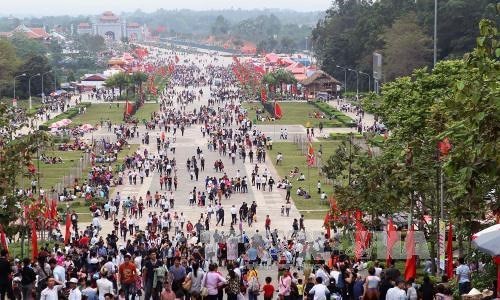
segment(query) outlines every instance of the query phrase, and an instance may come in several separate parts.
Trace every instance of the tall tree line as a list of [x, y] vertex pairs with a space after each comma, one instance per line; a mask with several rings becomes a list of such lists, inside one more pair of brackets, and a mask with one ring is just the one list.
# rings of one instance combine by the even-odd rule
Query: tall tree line
[[[372, 74], [372, 53], [377, 51], [383, 54], [383, 69], [384, 81], [389, 81], [399, 76], [410, 74], [417, 67], [428, 66], [432, 65], [432, 57], [434, 21], [434, 0], [334, 0], [331, 8], [326, 11], [326, 16], [318, 22], [312, 33], [315, 54], [322, 68], [329, 73], [339, 78], [343, 78], [345, 72], [336, 66], [344, 66]], [[437, 41], [438, 59], [461, 57], [465, 53], [472, 50], [475, 45], [475, 39], [478, 33], [478, 23], [481, 18], [488, 18], [498, 23], [499, 19], [495, 12], [496, 0], [438, 0], [438, 37]], [[359, 85], [366, 90], [367, 84], [366, 79]], [[356, 76], [352, 71], [349, 78], [354, 80]]]

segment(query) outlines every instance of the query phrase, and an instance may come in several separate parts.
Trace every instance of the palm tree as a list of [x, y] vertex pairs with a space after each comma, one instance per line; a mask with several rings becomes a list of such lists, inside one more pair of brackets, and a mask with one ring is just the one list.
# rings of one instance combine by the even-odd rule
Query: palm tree
[[104, 85], [108, 88], [112, 89], [113, 99], [114, 97], [115, 88], [117, 87], [117, 85], [116, 78], [113, 76], [111, 76], [105, 80], [105, 84]]
[[147, 82], [148, 78], [148, 76], [146, 73], [142, 72], [136, 72], [131, 75], [131, 81], [133, 82], [134, 86], [134, 95], [136, 91], [136, 87], [138, 87], [139, 91], [139, 95], [143, 96], [142, 95], [142, 87], [144, 82]]
[[127, 88], [130, 82], [129, 77], [130, 77], [128, 74], [121, 72], [109, 77], [114, 79], [116, 85], [119, 89], [119, 95], [121, 98], [122, 94], [122, 90]]

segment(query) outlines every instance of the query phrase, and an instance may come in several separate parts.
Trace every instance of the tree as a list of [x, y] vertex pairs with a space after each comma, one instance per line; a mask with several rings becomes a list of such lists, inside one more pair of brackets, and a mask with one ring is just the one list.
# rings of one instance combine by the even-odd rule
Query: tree
[[45, 56], [47, 52], [47, 48], [38, 40], [30, 39], [23, 34], [17, 33], [10, 39], [15, 48], [17, 56], [22, 60], [28, 59], [34, 56]]
[[280, 42], [281, 50], [282, 53], [289, 53], [289, 54], [293, 53], [294, 50], [296, 46], [294, 41], [289, 37], [283, 37]]
[[115, 74], [110, 77], [106, 79], [105, 83], [107, 87], [112, 88], [117, 87], [119, 90], [119, 98], [120, 96], [121, 98], [123, 89], [125, 89], [129, 86], [130, 82], [130, 77], [129, 75], [122, 72]]
[[218, 36], [222, 35], [226, 35], [229, 31], [230, 25], [228, 21], [221, 15], [218, 15], [216, 19], [211, 28], [211, 30], [212, 34]]
[[133, 84], [134, 88], [134, 93], [136, 93], [136, 88], [140, 89], [139, 90], [139, 95], [142, 96], [142, 91], [143, 83], [144, 83], [148, 80], [148, 76], [146, 73], [142, 72], [136, 72], [131, 75], [131, 80]]
[[13, 133], [17, 130], [17, 126], [11, 126], [11, 119], [26, 120], [22, 115], [11, 106], [0, 102], [0, 126], [2, 133], [0, 136], [0, 223], [7, 230], [9, 235], [15, 234], [19, 227], [11, 226], [13, 222], [19, 220], [25, 205], [33, 201], [33, 199], [18, 195], [17, 190], [19, 187], [19, 179], [23, 177], [31, 177], [36, 176], [36, 173], [30, 173], [27, 168], [36, 157], [37, 149], [48, 145], [50, 139], [47, 133], [39, 131], [26, 135], [22, 135], [12, 139]]
[[79, 36], [76, 42], [77, 49], [82, 52], [88, 55], [94, 56], [105, 49], [105, 41], [103, 37], [98, 35], [93, 35], [85, 34]]
[[[395, 20], [410, 13], [416, 14], [418, 23], [424, 35], [431, 36], [433, 32], [434, 0], [381, 0], [377, 1], [359, 0], [334, 0], [330, 9], [326, 10], [325, 17], [318, 22], [312, 33], [312, 40], [316, 56], [322, 69], [335, 77], [343, 77], [343, 71], [335, 66], [339, 65], [371, 73], [372, 59], [372, 53], [385, 47], [382, 38], [383, 31], [387, 28], [391, 28]], [[439, 0], [438, 43], [438, 58], [459, 57], [466, 51], [473, 48], [476, 31], [473, 24], [477, 24], [482, 17], [493, 16], [496, 1], [490, 0], [469, 1], [465, 0]], [[350, 72], [348, 80], [355, 79], [355, 74]], [[430, 58], [428, 64], [433, 63]], [[427, 46], [431, 47], [432, 43]]]
[[[19, 67], [18, 72], [28, 74], [20, 82], [19, 87], [16, 91], [16, 96], [19, 89], [19, 95], [24, 97], [28, 97], [29, 87], [29, 82], [28, 77], [37, 74], [43, 74], [51, 70], [51, 67], [48, 60], [46, 56], [35, 55], [25, 60], [23, 64]], [[42, 93], [42, 85], [41, 76], [36, 76], [31, 81], [31, 95], [38, 95]], [[44, 75], [44, 87], [47, 91], [48, 88], [53, 86], [53, 73], [49, 73]]]
[[13, 83], [15, 72], [17, 69], [19, 61], [16, 55], [15, 47], [8, 41], [4, 39], [0, 39], [0, 86], [4, 87], [9, 86], [10, 87]]
[[425, 66], [430, 64], [432, 55], [432, 51], [430, 47], [432, 44], [432, 39], [426, 35], [418, 24], [415, 13], [411, 13], [395, 20], [392, 27], [386, 29], [382, 35], [383, 40], [385, 44], [383, 51], [384, 59], [384, 72], [387, 80], [390, 81], [397, 77], [403, 76], [411, 73], [414, 69]]

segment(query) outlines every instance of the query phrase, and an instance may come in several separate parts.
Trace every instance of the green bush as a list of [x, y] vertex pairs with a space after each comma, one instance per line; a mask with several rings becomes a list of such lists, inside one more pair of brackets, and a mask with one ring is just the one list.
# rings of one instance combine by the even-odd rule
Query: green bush
[[39, 125], [39, 130], [44, 131], [48, 131], [49, 129], [49, 127], [47, 125], [43, 124], [41, 125]]
[[[329, 139], [334, 140], [343, 140], [347, 138], [348, 138], [349, 134], [347, 133], [335, 133], [331, 132], [329, 136]], [[353, 138], [358, 139], [363, 138], [363, 135], [358, 133], [354, 133], [353, 136]]]

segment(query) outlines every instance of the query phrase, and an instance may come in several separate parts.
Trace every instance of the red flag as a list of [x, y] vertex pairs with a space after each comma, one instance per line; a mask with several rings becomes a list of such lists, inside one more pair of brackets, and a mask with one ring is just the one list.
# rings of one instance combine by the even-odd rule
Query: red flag
[[38, 240], [37, 235], [36, 226], [34, 222], [32, 222], [31, 234], [32, 250], [32, 259], [35, 260], [37, 259], [38, 255]]
[[389, 268], [391, 264], [391, 261], [392, 249], [397, 240], [396, 229], [395, 231], [394, 225], [392, 219], [389, 219], [387, 226], [387, 237], [386, 258], [386, 268]]
[[281, 119], [282, 117], [282, 110], [280, 105], [275, 100], [274, 110], [275, 118], [277, 119]]
[[69, 210], [66, 214], [66, 225], [65, 238], [64, 243], [65, 241], [65, 245], [68, 245], [70, 240], [70, 236], [71, 232], [70, 233], [71, 223], [71, 218], [69, 212]]
[[265, 88], [263, 87], [261, 90], [261, 100], [263, 104], [266, 103], [267, 99], [267, 93]]
[[7, 251], [8, 251], [8, 246], [6, 234], [4, 230], [2, 225], [0, 225], [0, 244], [2, 248], [3, 249]]
[[453, 245], [452, 247], [453, 240], [453, 236], [451, 220], [450, 221], [449, 225], [448, 238], [446, 250], [448, 259], [446, 269], [447, 275], [450, 280], [454, 275], [453, 270]]
[[177, 64], [180, 60], [178, 56], [176, 54], [175, 56], [175, 61]]
[[34, 174], [35, 174], [36, 170], [36, 168], [33, 163], [29, 162], [31, 163], [29, 163], [27, 168], [29, 173]]
[[415, 246], [414, 231], [413, 224], [408, 231], [407, 236], [405, 240], [405, 246], [407, 254], [406, 262], [405, 267], [405, 280], [408, 280], [412, 278], [415, 279], [416, 277], [416, 267]]
[[330, 238], [331, 230], [330, 228], [331, 214], [329, 211], [325, 216], [324, 223], [325, 224], [323, 224], [326, 229], [326, 232], [327, 238]]
[[307, 165], [310, 167], [314, 165], [315, 161], [315, 158], [313, 146], [311, 142], [309, 142], [308, 147], [307, 161]]
[[355, 226], [356, 230], [355, 235], [355, 257], [358, 261], [361, 257], [363, 252], [363, 250], [367, 248], [369, 244], [370, 236], [361, 221], [362, 217], [362, 212], [358, 210], [357, 210], [355, 214]]
[[291, 89], [292, 93], [293, 94], [297, 94], [297, 86], [296, 85], [292, 85]]
[[440, 141], [438, 143], [439, 155], [439, 159], [443, 158], [448, 155], [449, 151], [451, 150], [452, 146], [448, 138], [447, 137]]

